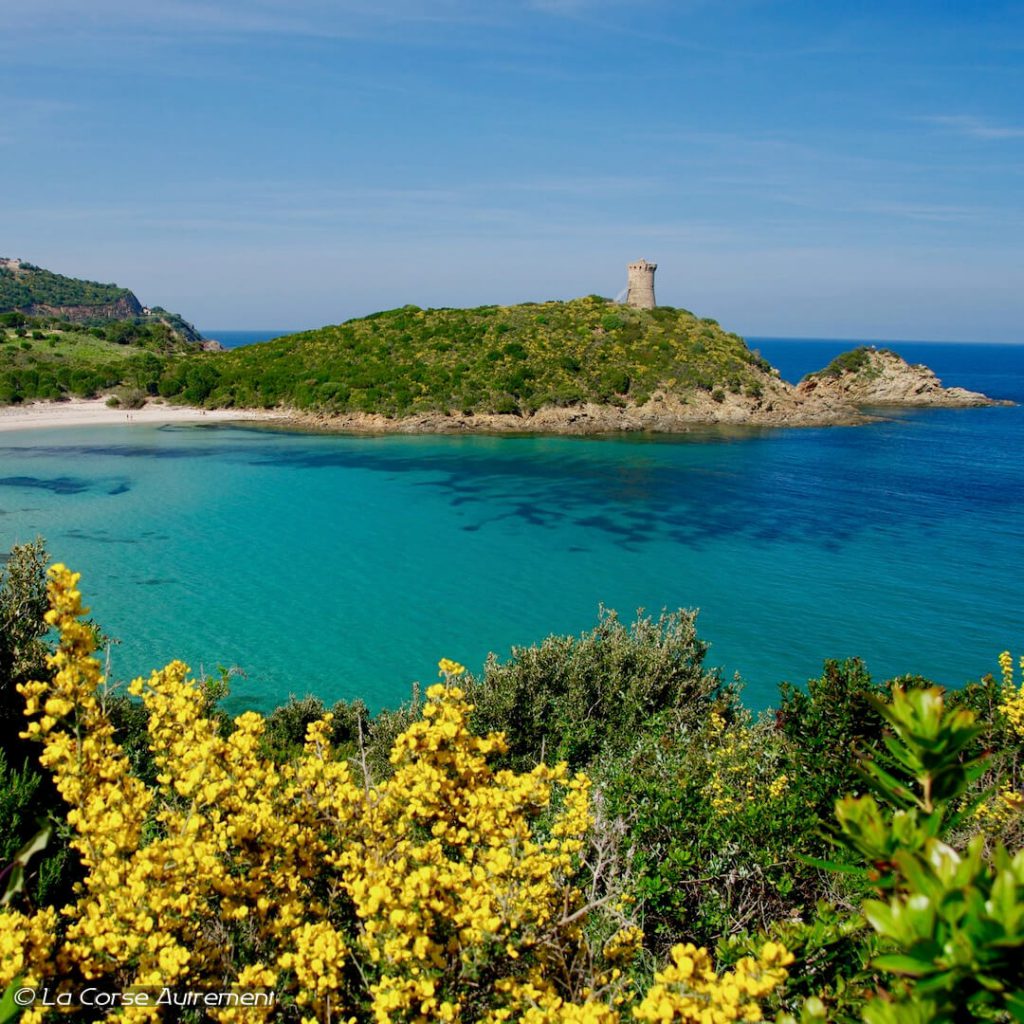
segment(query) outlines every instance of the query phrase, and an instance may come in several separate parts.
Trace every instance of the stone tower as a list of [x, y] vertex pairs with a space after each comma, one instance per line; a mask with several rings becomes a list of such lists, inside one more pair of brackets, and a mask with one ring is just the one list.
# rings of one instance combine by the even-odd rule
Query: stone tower
[[628, 279], [628, 290], [626, 304], [632, 307], [644, 309], [653, 309], [656, 305], [654, 289], [654, 275], [658, 265], [642, 259], [627, 265]]

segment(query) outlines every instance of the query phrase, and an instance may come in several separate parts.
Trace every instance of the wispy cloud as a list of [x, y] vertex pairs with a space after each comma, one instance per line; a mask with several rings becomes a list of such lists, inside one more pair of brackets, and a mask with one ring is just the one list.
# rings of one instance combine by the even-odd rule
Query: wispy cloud
[[157, 33], [215, 33], [221, 35], [275, 34], [326, 37], [357, 36], [371, 29], [398, 24], [490, 24], [511, 13], [511, 0], [499, 0], [495, 4], [479, 5], [466, 0], [389, 0], [383, 3], [371, 3], [366, 0], [247, 0], [166, 0], [159, 4], [140, 4], [135, 0], [93, 0], [86, 6], [77, 0], [36, 0], [31, 4], [13, 4], [0, 6], [0, 28], [12, 31], [51, 30], [58, 23], [64, 31], [109, 31], [112, 25], [119, 31], [151, 31]]
[[[544, 13], [565, 16], [572, 16], [599, 12], [615, 7], [629, 7], [630, 3], [619, 0], [526, 0], [525, 7]], [[637, 0], [632, 0], [633, 5], [637, 5]]]
[[858, 206], [851, 206], [848, 212], [880, 215], [886, 217], [897, 217], [917, 221], [939, 223], [962, 223], [991, 222], [1006, 216], [1006, 212], [989, 208], [973, 206], [895, 200], [885, 201], [864, 202]]
[[1024, 126], [1002, 125], [971, 115], [937, 115], [920, 118], [920, 121], [944, 128], [966, 137], [984, 140], [1000, 140], [1024, 138]]

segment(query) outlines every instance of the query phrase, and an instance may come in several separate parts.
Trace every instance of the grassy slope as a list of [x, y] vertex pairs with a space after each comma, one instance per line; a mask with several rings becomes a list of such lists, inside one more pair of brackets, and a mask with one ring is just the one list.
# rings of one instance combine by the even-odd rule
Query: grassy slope
[[186, 394], [189, 383], [203, 375], [202, 387], [190, 389], [209, 404], [255, 407], [283, 404], [302, 409], [342, 412], [360, 411], [399, 415], [433, 411], [531, 412], [545, 405], [571, 405], [586, 401], [617, 404], [630, 400], [642, 404], [658, 386], [682, 394], [695, 388], [755, 393], [767, 364], [748, 349], [741, 338], [723, 331], [716, 323], [670, 307], [644, 311], [613, 305], [597, 296], [567, 302], [429, 310], [407, 307], [237, 350], [183, 360], [161, 385], [163, 395]]
[[[0, 328], [0, 404], [35, 399], [57, 399], [70, 395], [88, 397], [120, 383], [154, 393], [166, 365], [167, 353], [185, 349], [186, 345], [161, 324], [136, 325], [116, 323], [91, 330], [70, 325], [59, 327], [44, 319], [29, 318], [20, 336], [15, 328]], [[111, 337], [127, 338], [131, 337], [116, 343]]]

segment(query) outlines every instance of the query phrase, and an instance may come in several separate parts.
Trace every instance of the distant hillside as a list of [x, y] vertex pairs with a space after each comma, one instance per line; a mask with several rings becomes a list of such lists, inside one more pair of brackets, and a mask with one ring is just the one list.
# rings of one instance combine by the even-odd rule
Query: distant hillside
[[289, 406], [295, 409], [328, 413], [374, 413], [395, 417], [427, 413], [487, 413], [528, 415], [547, 406], [566, 407], [589, 403], [614, 406], [644, 405], [657, 390], [679, 395], [700, 391], [720, 402], [729, 394], [756, 400], [775, 371], [736, 335], [723, 331], [716, 322], [670, 306], [640, 311], [593, 296], [570, 301], [461, 309], [405, 307], [201, 359], [203, 382], [195, 360], [181, 361], [161, 382], [161, 395], [187, 394], [190, 401], [245, 407]]
[[155, 393], [169, 358], [199, 353], [205, 345], [198, 331], [180, 317], [157, 307], [146, 310], [129, 289], [66, 277], [18, 260], [0, 259], [0, 405], [35, 399], [55, 400], [70, 396], [89, 397], [121, 385], [128, 401], [136, 403]]
[[131, 290], [112, 284], [106, 284], [63, 276], [18, 259], [0, 258], [0, 314], [15, 312], [25, 316], [92, 326], [101, 326], [112, 321], [131, 321], [138, 324], [163, 323], [184, 341], [195, 342], [203, 341], [201, 334], [180, 316], [157, 307], [145, 309]]

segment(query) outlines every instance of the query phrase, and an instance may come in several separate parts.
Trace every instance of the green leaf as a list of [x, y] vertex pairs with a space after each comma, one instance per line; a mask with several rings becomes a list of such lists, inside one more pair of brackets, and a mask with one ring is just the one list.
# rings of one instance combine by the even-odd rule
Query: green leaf
[[894, 974], [915, 977], [922, 977], [932, 972], [934, 968], [933, 963], [905, 954], [886, 954], [875, 958], [872, 962], [873, 966]]
[[24, 887], [24, 870], [33, 856], [43, 851], [48, 844], [52, 833], [52, 826], [47, 824], [34, 835], [18, 852], [13, 859], [11, 872], [2, 897], [0, 897], [0, 906], [9, 904], [13, 897], [22, 891]]
[[12, 980], [0, 998], [0, 1024], [6, 1024], [17, 1019], [22, 1013], [22, 1008], [15, 1003], [14, 994], [22, 983], [22, 978], [18, 977]]
[[1019, 991], [1007, 994], [1004, 998], [1004, 1006], [1018, 1024], [1024, 1024], [1024, 992]]
[[864, 878], [868, 877], [868, 870], [862, 866], [835, 861], [797, 853], [794, 859], [800, 862], [826, 871], [849, 874]]

